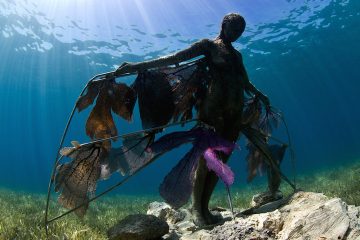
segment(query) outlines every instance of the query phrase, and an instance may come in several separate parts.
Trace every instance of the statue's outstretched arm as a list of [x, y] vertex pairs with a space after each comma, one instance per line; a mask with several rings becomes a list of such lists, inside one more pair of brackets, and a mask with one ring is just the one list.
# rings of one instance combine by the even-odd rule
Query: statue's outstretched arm
[[270, 104], [270, 102], [267, 96], [265, 95], [252, 84], [249, 79], [247, 72], [243, 63], [241, 54], [239, 52], [239, 59], [240, 57], [239, 65], [241, 66], [239, 66], [243, 75], [245, 91], [250, 92], [256, 96], [258, 96], [263, 103], [267, 106], [271, 105]]
[[203, 39], [193, 44], [188, 48], [171, 55], [166, 56], [162, 57], [152, 60], [136, 63], [125, 63], [116, 70], [116, 74], [119, 74], [135, 72], [147, 69], [155, 68], [180, 63], [205, 54], [208, 48], [209, 40]]

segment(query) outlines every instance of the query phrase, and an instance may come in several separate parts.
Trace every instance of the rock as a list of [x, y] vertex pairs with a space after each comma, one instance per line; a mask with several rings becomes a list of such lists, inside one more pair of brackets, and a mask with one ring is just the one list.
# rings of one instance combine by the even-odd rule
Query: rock
[[110, 240], [149, 240], [158, 239], [169, 232], [169, 225], [165, 221], [158, 218], [152, 215], [140, 214], [136, 214], [134, 215], [130, 215], [120, 221], [115, 225], [109, 229], [107, 233]]
[[180, 222], [180, 223], [176, 225], [177, 229], [181, 232], [192, 232], [196, 230], [197, 228], [197, 227], [194, 223], [193, 221], [184, 221]]
[[177, 211], [179, 211], [185, 216], [183, 220], [181, 221], [189, 221], [193, 219], [191, 212], [187, 209], [180, 209]]
[[279, 239], [305, 239], [303, 238], [312, 239], [318, 238], [329, 239], [344, 239], [347, 232], [350, 228], [350, 218], [347, 210], [347, 206], [341, 199], [337, 198], [330, 199], [320, 193], [315, 193], [299, 192], [293, 196], [289, 204], [280, 209], [282, 213], [282, 218], [284, 223], [282, 231], [278, 234]]
[[227, 220], [231, 220], [233, 217], [234, 216], [239, 212], [237, 209], [234, 209], [234, 214], [230, 211], [232, 210], [218, 211], [211, 211], [212, 214], [217, 215], [221, 215], [222, 219]]
[[[173, 238], [163, 237], [169, 240], [177, 239], [184, 240], [196, 239], [203, 240], [225, 240], [246, 239], [289, 240], [312, 239], [321, 240], [344, 239], [351, 240], [360, 239], [360, 207], [348, 205], [338, 198], [330, 198], [320, 193], [304, 192], [297, 192], [291, 196], [272, 203], [256, 211], [260, 212], [249, 216], [237, 215], [235, 219], [226, 222], [209, 230], [204, 229], [198, 230], [195, 225], [191, 222], [187, 214], [184, 220], [171, 225], [171, 227], [174, 231]], [[229, 216], [230, 211], [224, 211], [220, 209], [220, 213], [224, 216]], [[278, 209], [274, 207], [283, 206]]]
[[196, 240], [194, 239], [202, 240], [206, 240], [211, 239], [211, 234], [206, 230], [200, 230], [193, 233], [189, 234], [185, 234], [179, 239], [182, 240]]
[[271, 202], [279, 200], [283, 198], [283, 195], [281, 191], [278, 191], [274, 194], [268, 191], [266, 192], [265, 192], [257, 194], [252, 197], [251, 206], [255, 208], [259, 207], [268, 203]]
[[[341, 199], [337, 198], [331, 199], [320, 193], [298, 192], [291, 197], [288, 204], [277, 210], [266, 213], [254, 214], [245, 218], [236, 218], [236, 224], [229, 222], [215, 228], [209, 232], [212, 237], [208, 239], [278, 239], [283, 240], [287, 239], [291, 240], [300, 239], [357, 239], [360, 233], [359, 214], [359, 209], [355, 207], [348, 207]], [[232, 230], [231, 234], [228, 229]]]
[[185, 219], [186, 213], [183, 211], [177, 211], [171, 208], [171, 206], [166, 203], [162, 202], [151, 202], [148, 208], [147, 214], [150, 214], [155, 216], [165, 221], [170, 224], [174, 224], [181, 221]]
[[356, 226], [360, 226], [360, 207], [356, 207], [353, 205], [349, 205], [348, 208], [348, 214], [350, 218], [350, 229], [351, 229], [347, 237], [347, 239], [360, 239], [360, 229]]
[[174, 230], [171, 231], [167, 234], [163, 236], [163, 239], [170, 240], [179, 240], [181, 236], [182, 235], [178, 232]]
[[261, 218], [236, 218], [235, 220], [226, 222], [226, 223], [220, 226], [215, 227], [215, 228], [208, 232], [210, 236], [203, 235], [201, 239], [204, 240], [228, 240], [249, 239], [257, 239], [261, 240], [264, 239], [270, 240], [275, 239], [274, 237], [275, 235], [272, 228], [266, 228], [272, 221], [273, 217], [268, 214], [264, 214]]
[[281, 198], [281, 199], [270, 202], [267, 203], [261, 206], [255, 207], [251, 209], [251, 214], [256, 214], [269, 212], [274, 211], [285, 204], [289, 202], [290, 198]]

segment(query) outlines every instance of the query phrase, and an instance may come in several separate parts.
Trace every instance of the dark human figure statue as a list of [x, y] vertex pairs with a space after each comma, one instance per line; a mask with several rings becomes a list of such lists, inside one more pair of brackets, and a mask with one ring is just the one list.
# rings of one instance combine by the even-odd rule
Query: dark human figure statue
[[[266, 106], [270, 105], [269, 98], [262, 93], [250, 82], [245, 68], [243, 62], [241, 53], [232, 46], [232, 42], [236, 41], [240, 37], [244, 31], [246, 23], [243, 17], [236, 13], [232, 13], [225, 16], [222, 22], [219, 36], [212, 40], [206, 39], [201, 40], [195, 43], [188, 48], [171, 55], [148, 61], [136, 63], [124, 63], [117, 69], [116, 73], [119, 74], [142, 71], [148, 69], [172, 65], [192, 59], [203, 55], [208, 63], [211, 79], [205, 98], [198, 110], [198, 119], [215, 129], [216, 133], [229, 141], [234, 142], [238, 140], [242, 129], [242, 116], [244, 105], [244, 93], [247, 92], [257, 96]], [[192, 196], [192, 212], [195, 222], [200, 225], [212, 224], [219, 220], [210, 213], [208, 206], [210, 198], [218, 180], [217, 176], [206, 168], [204, 159], [200, 159], [196, 173], [194, 186]], [[268, 199], [270, 201], [274, 199], [280, 183], [280, 177], [270, 177]], [[229, 156], [222, 155], [222, 161], [227, 162]]]

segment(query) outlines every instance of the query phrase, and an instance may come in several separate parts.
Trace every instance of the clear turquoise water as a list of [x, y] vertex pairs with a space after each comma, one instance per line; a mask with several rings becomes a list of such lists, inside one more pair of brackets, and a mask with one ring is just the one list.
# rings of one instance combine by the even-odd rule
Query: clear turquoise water
[[[205, 0], [196, 1], [186, 0], [171, 1], [159, 0], [88, 1], [0, 0], [0, 150], [1, 156], [0, 187], [45, 193], [58, 144], [69, 113], [82, 87], [94, 74], [113, 70], [124, 61], [139, 61], [165, 55], [186, 47], [198, 39], [216, 37], [222, 17], [228, 12], [240, 12], [247, 21], [247, 27], [243, 36], [235, 43], [235, 47], [242, 52], [251, 81], [271, 99], [272, 104], [284, 112], [292, 136], [297, 158], [297, 173], [302, 174], [335, 167], [360, 160], [360, 112], [359, 107], [360, 81], [360, 4], [359, 0], [337, 1], [326, 0], [290, 1], [280, 0], [276, 1], [250, 0], [239, 1]], [[144, 194], [157, 192], [159, 183], [184, 152], [184, 147], [166, 155], [115, 192]], [[245, 148], [232, 156], [230, 163], [236, 174], [236, 184], [242, 186], [246, 184]], [[77, 115], [64, 145], [75, 139], [85, 142], [84, 123], [88, 113]], [[139, 116], [137, 112], [131, 125], [119, 120], [119, 132], [125, 133], [140, 129]], [[285, 173], [291, 177], [291, 165], [288, 157], [283, 167]], [[285, 130], [280, 128], [276, 136], [285, 139]], [[116, 181], [115, 177], [103, 186]]]

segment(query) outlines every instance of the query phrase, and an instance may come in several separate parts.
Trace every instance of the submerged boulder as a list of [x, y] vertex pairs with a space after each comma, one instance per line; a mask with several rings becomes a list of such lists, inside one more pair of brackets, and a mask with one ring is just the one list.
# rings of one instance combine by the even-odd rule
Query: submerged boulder
[[165, 221], [158, 218], [152, 215], [140, 214], [133, 214], [135, 215], [130, 215], [120, 221], [112, 227], [107, 232], [109, 239], [114, 240], [152, 240], [159, 239], [163, 236], [169, 232], [169, 226]]
[[279, 239], [313, 239], [317, 238], [324, 239], [360, 239], [360, 232], [359, 207], [349, 206], [339, 198], [329, 198], [320, 193], [300, 192], [293, 196], [290, 203], [280, 209], [281, 217], [283, 224], [281, 231], [278, 233]]

